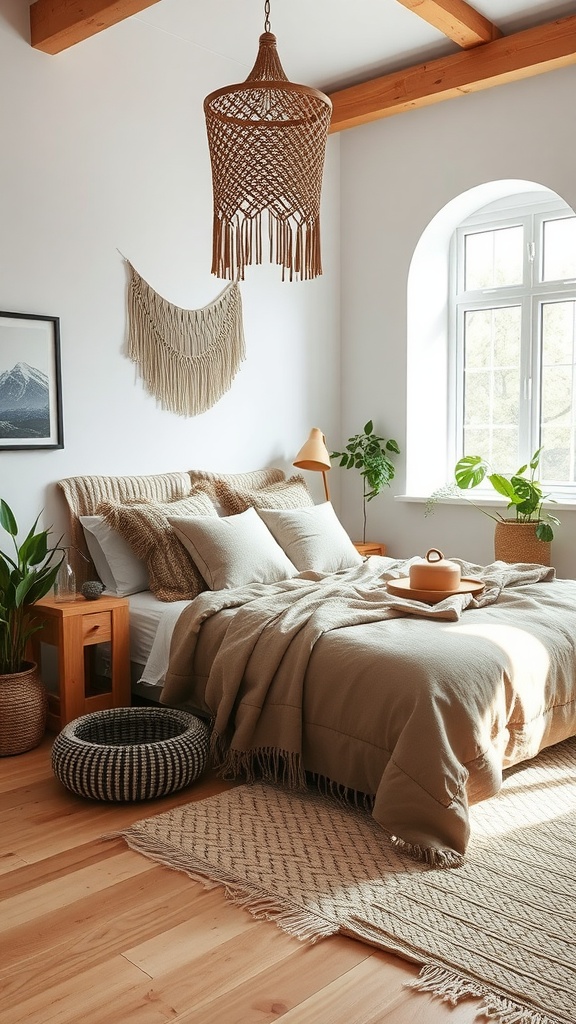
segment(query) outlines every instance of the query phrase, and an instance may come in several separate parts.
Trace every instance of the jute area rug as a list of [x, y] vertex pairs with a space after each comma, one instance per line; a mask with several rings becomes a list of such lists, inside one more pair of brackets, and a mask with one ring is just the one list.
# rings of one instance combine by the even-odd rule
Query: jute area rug
[[423, 965], [414, 986], [454, 1002], [468, 995], [482, 998], [482, 1013], [505, 1024], [573, 1024], [576, 1020], [576, 739], [547, 750], [532, 761], [508, 773], [500, 795], [472, 808], [472, 837], [464, 866], [450, 870], [426, 866], [397, 851], [379, 826], [362, 810], [350, 808], [315, 792], [295, 793], [265, 784], [243, 785], [217, 796], [183, 806], [139, 822], [119, 834], [136, 850], [209, 885], [224, 885], [228, 897], [261, 918], [268, 918], [299, 939], [315, 941], [338, 931]]

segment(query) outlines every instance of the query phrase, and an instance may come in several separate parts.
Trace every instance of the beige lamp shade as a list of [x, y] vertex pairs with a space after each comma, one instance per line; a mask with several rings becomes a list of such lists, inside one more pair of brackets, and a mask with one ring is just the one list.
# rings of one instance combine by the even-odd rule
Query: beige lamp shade
[[294, 467], [312, 471], [318, 471], [322, 472], [326, 500], [330, 500], [326, 475], [326, 471], [331, 469], [331, 463], [329, 454], [326, 445], [325, 437], [320, 429], [316, 427], [311, 430], [307, 440], [298, 453], [293, 463]]

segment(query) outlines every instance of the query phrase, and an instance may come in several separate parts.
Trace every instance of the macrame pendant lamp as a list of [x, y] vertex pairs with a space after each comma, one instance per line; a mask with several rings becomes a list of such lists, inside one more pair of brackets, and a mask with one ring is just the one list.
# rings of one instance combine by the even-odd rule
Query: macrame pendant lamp
[[245, 265], [262, 263], [263, 242], [262, 238], [263, 216], [267, 212], [269, 261], [282, 266], [282, 278], [311, 279], [322, 274], [320, 240], [320, 205], [324, 158], [332, 108], [331, 100], [319, 90], [288, 82], [276, 50], [276, 38], [270, 31], [269, 4], [266, 0], [264, 29], [254, 67], [245, 82], [220, 89], [205, 97], [204, 106], [212, 169], [214, 211], [212, 273], [221, 278], [243, 278]]

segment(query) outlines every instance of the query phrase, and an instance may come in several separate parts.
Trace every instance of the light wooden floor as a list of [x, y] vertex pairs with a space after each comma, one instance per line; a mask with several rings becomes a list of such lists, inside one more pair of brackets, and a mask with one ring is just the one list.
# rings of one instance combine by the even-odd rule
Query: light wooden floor
[[26, 754], [0, 760], [0, 1018], [3, 1024], [260, 1024], [281, 1020], [283, 1024], [472, 1024], [478, 1004], [471, 999], [453, 1008], [430, 996], [412, 992], [403, 986], [418, 974], [415, 966], [341, 935], [308, 946], [288, 936], [272, 923], [255, 921], [247, 911], [227, 903], [221, 889], [205, 889], [184, 874], [165, 868], [128, 849], [123, 840], [101, 840], [104, 834], [176, 804], [211, 795], [226, 786], [211, 777], [174, 796], [143, 804], [111, 805], [86, 801], [67, 792], [52, 775], [50, 763], [51, 736], [47, 736], [40, 747]]

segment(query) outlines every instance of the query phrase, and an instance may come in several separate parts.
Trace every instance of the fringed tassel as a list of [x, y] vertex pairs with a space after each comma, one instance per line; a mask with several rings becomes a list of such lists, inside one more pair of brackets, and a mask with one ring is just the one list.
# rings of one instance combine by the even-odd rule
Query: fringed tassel
[[417, 991], [430, 993], [453, 1005], [465, 998], [477, 998], [483, 1000], [477, 1015], [502, 1024], [560, 1024], [559, 1020], [533, 1008], [520, 1004], [509, 998], [489, 990], [478, 982], [442, 967], [432, 964], [426, 964], [416, 979], [405, 985]]
[[250, 783], [260, 780], [281, 785], [293, 790], [303, 790], [307, 788], [306, 779], [300, 754], [281, 750], [271, 747], [264, 747], [246, 751], [230, 749], [224, 738], [213, 732], [211, 736], [211, 765], [222, 778], [231, 779], [241, 778]]
[[468, 997], [481, 998], [485, 993], [485, 989], [473, 981], [446, 969], [432, 964], [428, 964], [422, 968], [417, 978], [406, 984], [406, 987], [412, 988], [418, 991], [430, 993], [453, 1005], [457, 1004], [461, 999]]
[[374, 797], [368, 795], [360, 791], [355, 790], [337, 783], [323, 775], [311, 774], [310, 779], [317, 786], [318, 790], [323, 796], [327, 796], [341, 803], [351, 805], [368, 812], [372, 811], [374, 804]]
[[562, 1024], [557, 1018], [544, 1014], [537, 1010], [519, 1004], [507, 998], [494, 993], [485, 993], [480, 1010], [486, 1019], [496, 1021], [500, 1024]]
[[340, 927], [339, 922], [323, 919], [317, 914], [308, 913], [267, 895], [257, 896], [253, 894], [243, 894], [235, 888], [228, 886], [226, 890], [227, 897], [236, 905], [248, 910], [255, 918], [271, 921], [288, 933], [299, 940], [313, 943], [322, 938], [328, 937], [338, 932]]
[[195, 416], [212, 407], [231, 386], [240, 364], [245, 359], [245, 346], [240, 289], [236, 283], [229, 285], [214, 302], [199, 310], [185, 310], [166, 301], [141, 278], [129, 263], [131, 275], [128, 302], [128, 350], [130, 358], [137, 364], [147, 388], [160, 402], [163, 407], [184, 416]]
[[[268, 239], [269, 261], [282, 267], [282, 278], [308, 280], [322, 275], [320, 241], [320, 222], [317, 216], [313, 221], [297, 223], [289, 217], [279, 218], [268, 211]], [[262, 263], [262, 213], [258, 212], [252, 217], [239, 217], [232, 221], [216, 214], [213, 221], [213, 242], [212, 273], [221, 278], [244, 280], [245, 266]]]
[[433, 867], [444, 868], [457, 868], [462, 866], [464, 862], [464, 857], [454, 851], [447, 849], [439, 849], [411, 843], [400, 838], [392, 834], [390, 838], [392, 842], [398, 849], [407, 854], [416, 860], [424, 862]]

